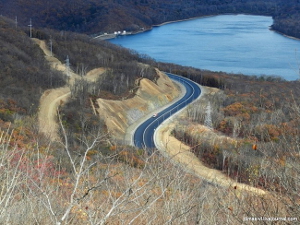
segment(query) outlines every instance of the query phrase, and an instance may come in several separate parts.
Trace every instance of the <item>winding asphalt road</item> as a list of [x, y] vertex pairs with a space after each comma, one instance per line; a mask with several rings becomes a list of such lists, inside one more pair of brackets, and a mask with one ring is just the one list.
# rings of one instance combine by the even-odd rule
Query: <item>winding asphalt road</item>
[[135, 132], [133, 137], [135, 146], [141, 148], [151, 149], [156, 148], [155, 144], [153, 139], [155, 130], [162, 122], [178, 111], [185, 107], [190, 103], [196, 99], [201, 94], [201, 90], [198, 84], [186, 78], [172, 74], [166, 73], [169, 77], [171, 79], [180, 83], [185, 87], [186, 91], [185, 95], [180, 99], [176, 102], [167, 108], [158, 113], [156, 117], [152, 117], [147, 120], [138, 127]]

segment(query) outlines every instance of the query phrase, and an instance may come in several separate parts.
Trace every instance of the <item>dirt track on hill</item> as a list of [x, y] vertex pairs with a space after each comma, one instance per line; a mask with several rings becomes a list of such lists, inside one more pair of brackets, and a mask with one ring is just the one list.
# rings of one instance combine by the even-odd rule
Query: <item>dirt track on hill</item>
[[190, 172], [200, 177], [209, 182], [220, 186], [229, 188], [233, 188], [237, 190], [243, 190], [257, 194], [262, 195], [266, 194], [266, 192], [260, 189], [252, 187], [248, 185], [236, 182], [221, 172], [217, 170], [209, 168], [203, 165], [203, 163], [190, 151], [190, 147], [184, 144], [172, 136], [171, 137], [170, 133], [175, 124], [171, 125], [166, 125], [159, 128], [158, 135], [161, 141], [160, 145], [160, 149], [168, 154], [166, 155], [171, 158], [173, 162], [181, 164], [186, 169]]
[[[264, 195], [268, 193], [265, 191], [248, 185], [236, 182], [224, 174], [220, 171], [206, 167], [191, 151], [189, 146], [186, 145], [171, 135], [171, 131], [175, 128], [174, 127], [180, 125], [175, 121], [173, 119], [169, 119], [162, 124], [157, 130], [155, 135], [157, 140], [156, 143], [159, 149], [165, 156], [170, 158], [174, 164], [179, 164], [185, 168], [189, 172], [211, 183], [222, 187], [235, 189], [237, 191], [245, 191], [250, 192], [255, 194]], [[237, 141], [231, 138], [222, 135], [218, 135], [208, 128], [200, 124], [198, 129], [202, 129], [202, 134], [209, 138], [218, 139], [221, 141], [230, 141], [234, 142]]]
[[[50, 64], [51, 68], [62, 72], [65, 74], [70, 76], [70, 78], [67, 85], [64, 87], [53, 89], [46, 90], [43, 94], [40, 100], [40, 107], [38, 115], [39, 124], [39, 128], [40, 132], [47, 136], [51, 140], [59, 140], [58, 133], [57, 108], [66, 102], [71, 94], [69, 86], [73, 84], [76, 79], [82, 79], [82, 77], [72, 71], [67, 72], [66, 65], [61, 63], [58, 59], [51, 55], [51, 53], [48, 49], [45, 42], [41, 40], [37, 39], [33, 39], [39, 46], [43, 51], [47, 60]], [[99, 68], [91, 70], [83, 78], [91, 82], [95, 81], [99, 75], [100, 75], [106, 70], [103, 68]]]
[[[203, 165], [201, 161], [191, 152], [189, 147], [185, 145], [170, 134], [172, 129], [177, 123], [167, 122], [156, 130], [160, 140], [158, 142], [160, 150], [167, 156], [171, 158], [174, 163], [178, 163], [185, 167], [188, 171], [206, 180], [211, 183], [224, 187], [233, 188], [237, 190], [246, 191], [261, 195], [267, 194], [265, 191], [244, 184], [238, 183], [234, 181], [217, 170], [209, 168]], [[43, 94], [40, 100], [40, 109], [38, 115], [40, 132], [44, 133], [51, 140], [59, 140], [58, 134], [57, 111], [58, 106], [64, 103], [70, 95], [70, 90], [69, 86], [59, 88], [46, 90]], [[45, 42], [37, 39], [33, 40], [39, 45], [44, 52], [46, 58], [49, 62], [52, 68], [66, 73], [66, 66], [60, 62], [57, 58], [51, 56], [51, 52], [47, 48]], [[106, 70], [103, 67], [89, 71], [85, 77], [88, 81], [93, 81]], [[79, 75], [69, 71], [70, 76], [69, 85], [73, 83], [77, 79], [82, 79]], [[166, 86], [166, 80], [162, 79], [163, 83], [158, 86], [161, 88], [165, 85], [168, 90], [170, 88]], [[106, 101], [107, 107], [111, 108], [110, 101]], [[98, 102], [101, 106], [103, 104], [99, 98]], [[167, 94], [166, 99], [171, 98]], [[106, 108], [104, 113], [108, 113]], [[169, 95], [175, 90], [170, 91]], [[145, 88], [147, 85], [141, 86]], [[202, 129], [205, 129], [204, 125]]]
[[58, 140], [57, 129], [58, 131], [57, 114], [57, 110], [58, 106], [67, 100], [70, 95], [70, 89], [67, 87], [62, 87], [64, 88], [53, 89], [45, 91], [40, 100], [40, 109], [38, 117], [39, 121], [39, 126], [40, 132], [44, 133], [46, 136], [52, 140]]

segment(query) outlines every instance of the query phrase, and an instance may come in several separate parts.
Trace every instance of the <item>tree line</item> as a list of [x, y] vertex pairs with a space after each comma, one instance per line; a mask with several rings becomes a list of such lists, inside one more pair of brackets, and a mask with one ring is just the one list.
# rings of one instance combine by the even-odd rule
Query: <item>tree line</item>
[[[22, 29], [16, 28], [13, 22], [3, 17], [0, 17], [0, 55], [1, 59], [0, 64], [0, 96], [2, 103], [2, 112], [0, 112], [0, 119], [13, 120], [12, 116], [15, 112], [21, 115], [32, 115], [37, 111], [40, 97], [44, 90], [61, 86], [65, 84], [64, 76], [59, 72], [51, 70], [50, 67], [44, 57], [43, 53], [37, 45], [30, 40], [27, 34]], [[14, 104], [10, 104], [13, 100]]]
[[8, 1], [0, 0], [1, 14], [13, 18], [18, 17], [19, 24], [25, 26], [29, 23], [29, 19], [34, 16], [33, 22], [35, 27], [46, 27], [61, 30], [66, 30], [91, 34], [110, 32], [121, 30], [133, 31], [134, 32], [150, 28], [154, 25], [160, 24], [165, 22], [209, 15], [215, 15], [227, 13], [243, 13], [259, 15], [268, 15], [274, 17], [274, 24], [272, 28], [288, 35], [299, 37], [299, 1], [271, 0], [250, 0], [246, 1], [242, 0], [231, 0], [227, 1], [217, 0], [212, 1], [204, 0], [173, 1], [167, 0], [158, 1], [154, 0], [141, 0], [119, 1], [115, 0], [105, 1], [98, 1], [92, 0], [84, 1], [80, 0], [64, 1], [54, 0], [50, 2], [45, 0], [39, 1], [41, 4], [34, 4], [34, 1], [18, 1], [16, 0]]

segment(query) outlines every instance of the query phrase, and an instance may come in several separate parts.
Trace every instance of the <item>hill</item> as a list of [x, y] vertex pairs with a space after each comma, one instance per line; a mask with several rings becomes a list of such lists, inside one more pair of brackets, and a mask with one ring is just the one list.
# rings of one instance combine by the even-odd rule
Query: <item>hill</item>
[[[299, 117], [299, 81], [287, 82], [275, 77], [251, 77], [206, 71], [172, 64], [158, 63], [148, 57], [110, 44], [104, 41], [98, 42], [83, 34], [45, 29], [33, 29], [33, 39], [28, 37], [28, 32], [20, 26], [16, 27], [13, 21], [0, 17], [0, 40], [1, 55], [0, 84], [0, 182], [1, 186], [0, 205], [0, 224], [117, 224], [121, 221], [126, 224], [221, 224], [225, 221], [229, 224], [240, 224], [253, 218], [288, 218], [290, 223], [297, 223], [299, 212]], [[117, 124], [121, 131], [145, 109], [151, 100], [156, 104], [172, 97], [174, 93], [164, 96], [154, 88], [156, 84], [166, 90], [172, 88], [165, 79], [158, 79], [156, 66], [163, 71], [169, 71], [186, 76], [203, 85], [215, 87], [204, 99], [189, 108], [172, 131], [173, 137], [167, 139], [166, 145], [178, 156], [177, 148], [184, 149], [191, 156], [193, 152], [202, 162], [201, 170], [207, 166], [218, 169], [235, 180], [263, 189], [259, 195], [246, 191], [228, 180], [226, 188], [213, 179], [208, 181], [194, 175], [159, 152], [149, 156], [145, 150], [124, 145], [113, 138], [110, 132], [112, 126]], [[62, 86], [67, 89], [69, 97], [67, 102], [57, 102], [59, 116], [54, 119], [60, 126], [57, 140], [53, 140], [41, 132], [36, 115], [43, 110], [38, 107], [39, 100], [50, 95], [51, 90], [60, 91]], [[132, 109], [127, 100], [133, 100], [140, 94], [146, 101], [138, 101], [139, 106], [126, 116], [123, 111]], [[92, 82], [86, 81], [87, 72], [101, 67], [101, 76]], [[211, 117], [213, 123], [211, 129], [204, 128], [208, 102], [211, 102]], [[142, 93], [137, 88], [146, 86], [151, 91]], [[94, 115], [94, 108], [98, 108], [99, 115]], [[155, 91], [159, 97], [150, 96]]]
[[246, 1], [236, 0], [227, 0], [229, 1], [215, 0], [211, 1], [205, 0], [189, 0], [185, 1], [175, 0], [131, 0], [125, 1], [111, 0], [107, 1], [99, 0], [69, 0], [65, 1], [53, 0], [54, 1], [43, 0], [35, 1], [31, 0], [27, 1], [13, 0], [8, 1], [0, 0], [0, 13], [3, 15], [13, 19], [17, 17], [19, 25], [27, 26], [31, 17], [34, 27], [46, 27], [59, 30], [65, 30], [91, 34], [118, 31], [116, 30], [138, 31], [150, 28], [155, 25], [170, 21], [178, 20], [208, 15], [214, 15], [228, 13], [242, 13], [266, 15], [273, 16], [274, 20], [273, 29], [295, 37], [300, 37], [299, 15], [299, 1], [271, 0], [250, 0]]
[[[13, 121], [13, 116], [22, 115], [32, 115], [36, 113], [38, 109], [39, 100], [44, 90], [64, 86], [68, 78], [63, 73], [51, 69], [41, 49], [28, 36], [22, 27], [16, 28], [14, 22], [4, 17], [0, 17], [0, 47], [1, 51], [0, 74], [1, 81], [0, 86], [1, 108], [0, 119], [7, 121]], [[136, 75], [132, 76], [134, 69], [138, 75], [143, 69], [143, 76], [153, 80], [155, 75], [154, 68], [145, 70], [138, 65], [138, 61], [142, 63], [148, 61], [147, 57], [142, 58], [136, 53], [110, 44], [105, 42], [98, 42], [92, 41], [87, 35], [74, 34], [66, 32], [62, 33], [51, 30], [33, 30], [33, 37], [44, 39], [49, 47], [51, 38], [53, 52], [61, 62], [65, 62], [68, 56], [70, 63], [70, 69], [77, 71], [83, 74], [90, 70], [100, 67], [107, 67], [111, 68], [109, 76], [112, 78], [108, 82], [99, 80], [96, 86], [102, 89], [101, 96], [110, 93], [110, 98], [120, 98], [121, 95], [128, 95], [128, 91], [134, 87]], [[117, 76], [121, 73], [128, 86], [124, 86]]]
[[37, 110], [41, 93], [46, 89], [58, 87], [65, 84], [64, 77], [58, 72], [51, 70], [48, 64], [45, 60], [42, 52], [27, 36], [22, 29], [16, 29], [12, 22], [0, 16], [0, 81], [0, 97], [1, 101], [0, 106], [0, 119], [8, 121], [13, 121], [13, 117], [25, 115], [33, 115]]

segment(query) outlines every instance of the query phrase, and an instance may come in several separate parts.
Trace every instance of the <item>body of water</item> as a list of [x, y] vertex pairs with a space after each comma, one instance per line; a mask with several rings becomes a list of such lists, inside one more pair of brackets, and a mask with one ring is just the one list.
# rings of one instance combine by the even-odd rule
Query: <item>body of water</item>
[[215, 71], [222, 71], [230, 73], [240, 73], [248, 75], [274, 75], [282, 77], [287, 80], [295, 80], [299, 78], [300, 52], [300, 41], [286, 37], [269, 29], [273, 22], [271, 17], [246, 15], [221, 15], [195, 19], [172, 23], [157, 27], [149, 31], [135, 35], [123, 36], [110, 40], [113, 43], [136, 51], [141, 54], [146, 54], [158, 61], [175, 63], [177, 64]]

